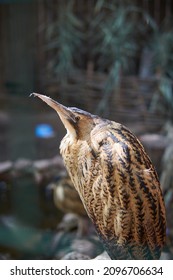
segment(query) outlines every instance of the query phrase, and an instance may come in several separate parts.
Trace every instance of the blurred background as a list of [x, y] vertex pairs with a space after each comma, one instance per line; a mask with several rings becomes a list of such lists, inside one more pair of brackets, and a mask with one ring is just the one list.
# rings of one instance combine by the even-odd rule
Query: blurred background
[[[92, 258], [102, 252], [102, 248], [90, 224], [89, 232], [82, 226], [89, 223], [82, 210], [74, 209], [73, 205], [67, 210], [65, 205], [70, 205], [65, 199], [74, 198], [75, 204], [78, 200], [68, 179], [59, 153], [59, 143], [64, 135], [65, 131], [56, 114], [47, 106], [35, 98], [29, 98], [29, 94], [33, 91], [48, 95], [67, 106], [77, 107], [124, 124], [130, 128], [141, 140], [155, 165], [161, 181], [167, 210], [167, 244], [163, 258], [173, 259], [173, 221], [172, 217], [173, 205], [173, 92], [173, 2], [169, 0], [59, 0], [0, 0], [0, 187], [0, 259], [27, 259], [31, 258], [40, 259], [54, 258], [59, 259], [70, 253], [79, 254], [79, 258], [86, 255]], [[57, 202], [60, 193], [61, 199], [61, 206]], [[64, 187], [67, 192], [62, 198]], [[60, 191], [56, 191], [60, 186]]]

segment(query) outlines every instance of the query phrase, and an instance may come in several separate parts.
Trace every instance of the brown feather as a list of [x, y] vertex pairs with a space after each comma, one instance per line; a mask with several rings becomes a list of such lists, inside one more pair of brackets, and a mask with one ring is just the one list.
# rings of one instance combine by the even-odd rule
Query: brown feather
[[[67, 108], [58, 103], [56, 110], [54, 101], [45, 99], [44, 96], [36, 94], [40, 98], [54, 108], [60, 116], [68, 132], [61, 142], [60, 149], [66, 167], [73, 183], [78, 192], [88, 214], [94, 224], [98, 234], [104, 245], [108, 253], [112, 259], [159, 259], [165, 240], [166, 223], [164, 202], [157, 174], [151, 162], [142, 145], [136, 137], [125, 127], [118, 123], [100, 118], [78, 109], [74, 108]], [[61, 112], [65, 109], [65, 113]]]

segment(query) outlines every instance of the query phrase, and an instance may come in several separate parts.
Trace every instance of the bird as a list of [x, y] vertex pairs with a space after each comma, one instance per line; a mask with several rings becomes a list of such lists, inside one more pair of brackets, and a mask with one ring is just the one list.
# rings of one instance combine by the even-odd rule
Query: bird
[[85, 210], [78, 193], [74, 187], [72, 182], [69, 176], [68, 175], [60, 176], [53, 181], [55, 182], [51, 182], [49, 186], [52, 190], [53, 188], [53, 198], [55, 206], [63, 212], [66, 213], [72, 213], [76, 214], [80, 216], [86, 216], [86, 210]]
[[117, 122], [102, 118], [98, 116], [74, 107], [67, 107], [59, 103], [48, 96], [37, 93], [32, 93], [50, 106], [57, 112], [67, 132], [60, 144], [60, 151], [67, 171], [75, 187], [79, 194], [88, 215], [94, 225], [98, 235], [104, 247], [111, 259], [124, 260], [132, 260], [159, 259], [165, 242], [166, 230], [166, 217], [164, 200], [158, 176], [154, 167], [142, 144], [134, 134], [125, 126]]
[[[76, 219], [78, 228], [77, 231], [77, 237], [81, 237], [87, 234], [91, 229], [90, 220], [89, 220], [85, 209], [79, 195], [72, 182], [69, 176], [64, 174], [59, 176], [56, 179], [48, 185], [48, 188], [53, 190], [53, 197], [54, 205], [64, 213], [70, 213], [74, 214]], [[74, 227], [75, 224], [72, 220], [72, 226]]]

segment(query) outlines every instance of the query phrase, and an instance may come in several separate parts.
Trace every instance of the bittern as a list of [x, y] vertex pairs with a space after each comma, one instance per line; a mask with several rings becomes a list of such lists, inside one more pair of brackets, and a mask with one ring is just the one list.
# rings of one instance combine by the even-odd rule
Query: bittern
[[62, 176], [59, 178], [54, 182], [50, 185], [53, 190], [53, 197], [55, 206], [59, 209], [65, 213], [72, 213], [76, 214], [80, 216], [85, 216], [86, 214], [86, 212], [80, 198], [78, 193], [74, 187], [74, 186], [69, 176]]
[[[57, 178], [55, 182], [50, 183], [49, 188], [50, 186], [52, 190], [53, 188], [53, 197], [55, 206], [63, 212], [66, 213], [71, 213], [76, 214], [76, 216], [78, 223], [78, 229], [77, 233], [78, 237], [85, 235], [88, 231], [89, 224], [88, 223], [88, 217], [85, 209], [77, 191], [76, 190], [69, 176], [65, 175], [67, 176], [61, 176]], [[74, 222], [73, 225], [74, 227]]]
[[150, 159], [146, 153], [143, 146], [137, 138], [131, 131], [121, 124], [108, 120], [73, 107], [66, 107], [46, 96], [35, 93], [33, 94], [45, 102], [57, 112], [67, 131], [66, 135], [61, 142], [60, 147], [60, 151], [66, 167], [72, 181], [81, 198], [88, 215], [91, 219], [102, 242], [111, 259], [159, 259], [165, 240], [166, 222], [164, 201], [158, 177]]

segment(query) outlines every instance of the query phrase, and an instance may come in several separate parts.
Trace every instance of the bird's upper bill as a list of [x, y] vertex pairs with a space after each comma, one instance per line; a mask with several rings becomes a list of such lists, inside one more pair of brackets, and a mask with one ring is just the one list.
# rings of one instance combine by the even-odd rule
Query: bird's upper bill
[[77, 120], [75, 113], [69, 108], [68, 108], [57, 102], [51, 98], [45, 95], [44, 95], [37, 93], [32, 93], [31, 95], [39, 97], [41, 99], [51, 107], [57, 112], [59, 116], [67, 131], [71, 133], [70, 134], [76, 135], [76, 129], [75, 127]]

